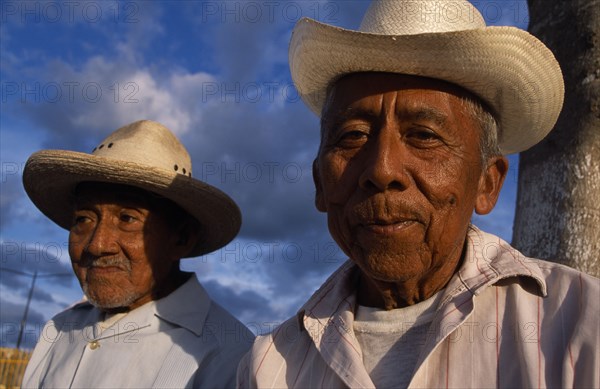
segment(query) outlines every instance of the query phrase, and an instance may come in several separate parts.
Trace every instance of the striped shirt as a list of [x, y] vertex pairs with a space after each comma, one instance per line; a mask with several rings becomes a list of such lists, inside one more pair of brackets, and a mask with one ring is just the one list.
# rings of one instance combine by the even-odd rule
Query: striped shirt
[[[408, 387], [413, 388], [492, 388], [600, 387], [600, 280], [565, 266], [526, 257], [499, 238], [473, 227], [468, 234], [466, 256], [461, 267], [445, 288]], [[357, 268], [349, 260], [337, 270], [306, 303], [295, 317], [289, 319], [270, 334], [259, 337], [238, 368], [238, 386], [244, 388], [262, 388], [375, 387], [363, 364], [363, 353], [353, 331], [354, 312], [356, 303]]]

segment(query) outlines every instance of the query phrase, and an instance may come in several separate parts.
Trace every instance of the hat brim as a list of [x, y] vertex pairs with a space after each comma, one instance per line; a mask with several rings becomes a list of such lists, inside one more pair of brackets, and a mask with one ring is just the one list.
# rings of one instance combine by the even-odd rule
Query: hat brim
[[519, 152], [536, 144], [547, 135], [558, 119], [564, 98], [564, 85], [561, 70], [551, 51], [535, 37], [525, 31], [512, 27], [493, 27], [451, 32], [393, 36], [367, 33], [340, 28], [304, 18], [297, 23], [290, 42], [289, 59], [292, 78], [301, 97], [311, 110], [320, 116], [325, 100], [328, 86], [344, 75], [359, 72], [386, 72], [420, 76], [438, 79], [453, 83], [466, 89], [480, 98], [493, 110], [501, 129], [499, 144], [504, 155]]
[[88, 181], [131, 185], [160, 195], [174, 202], [198, 220], [202, 227], [202, 233], [199, 241], [186, 257], [193, 257], [209, 253], [226, 245], [238, 234], [241, 224], [241, 213], [234, 201], [227, 195], [218, 189], [199, 180], [180, 174], [135, 163], [121, 161], [83, 153], [61, 150], [44, 150], [33, 154], [28, 160], [23, 173], [24, 187], [32, 202], [49, 218], [61, 227], [69, 230], [72, 222], [72, 197], [77, 184]]

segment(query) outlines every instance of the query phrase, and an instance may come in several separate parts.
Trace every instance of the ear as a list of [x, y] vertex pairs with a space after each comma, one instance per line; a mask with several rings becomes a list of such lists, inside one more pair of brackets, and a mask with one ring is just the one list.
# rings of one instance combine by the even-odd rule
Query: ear
[[489, 159], [487, 167], [480, 178], [478, 186], [478, 192], [475, 205], [475, 211], [477, 214], [484, 215], [490, 213], [496, 204], [502, 186], [508, 170], [508, 160], [503, 156], [496, 156]]
[[313, 179], [315, 187], [315, 205], [317, 209], [321, 212], [327, 212], [326, 204], [321, 183], [321, 178], [320, 176], [318, 163], [316, 159], [314, 159], [312, 167]]
[[174, 246], [176, 261], [186, 256], [196, 245], [200, 238], [200, 229], [196, 221], [194, 221], [187, 219], [180, 224], [178, 229], [175, 234], [176, 240]]

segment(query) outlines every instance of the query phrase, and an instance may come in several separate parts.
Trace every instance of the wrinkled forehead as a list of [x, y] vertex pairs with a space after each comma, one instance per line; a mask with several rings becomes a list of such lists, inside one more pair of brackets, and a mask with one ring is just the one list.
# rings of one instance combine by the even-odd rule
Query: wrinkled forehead
[[466, 98], [482, 104], [479, 98], [467, 90], [457, 85], [442, 80], [410, 75], [390, 73], [372, 72], [365, 72], [361, 73], [354, 73], [343, 76], [332, 83], [329, 87], [327, 93], [327, 97], [323, 111], [323, 118], [332, 113], [331, 110], [332, 104], [336, 107], [346, 107], [359, 100], [366, 97], [398, 91], [407, 91], [411, 90], [439, 92], [445, 93], [456, 97], [462, 99]]

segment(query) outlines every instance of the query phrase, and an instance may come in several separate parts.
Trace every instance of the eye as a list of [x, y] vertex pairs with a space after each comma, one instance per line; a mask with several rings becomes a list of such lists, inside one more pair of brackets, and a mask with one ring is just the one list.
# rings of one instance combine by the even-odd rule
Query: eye
[[349, 140], [349, 141], [362, 139], [368, 135], [364, 132], [356, 130], [352, 130], [345, 133], [340, 136], [341, 140]]
[[133, 216], [129, 214], [125, 213], [121, 213], [123, 214], [120, 214], [119, 219], [121, 222], [128, 223], [132, 223], [136, 221], [137, 219]]
[[82, 215], [75, 215], [72, 223], [74, 225], [82, 224], [88, 222], [92, 221], [91, 220], [88, 216]]
[[77, 225], [92, 222], [93, 213], [90, 211], [83, 209], [79, 210], [75, 210], [73, 214], [72, 223], [72, 225]]
[[419, 128], [414, 128], [408, 131], [405, 136], [408, 142], [414, 146], [420, 148], [435, 147], [443, 142], [440, 136], [434, 131], [430, 129], [422, 127], [417, 127]]
[[132, 209], [122, 209], [118, 214], [118, 227], [121, 231], [132, 232], [138, 232], [144, 229], [145, 222], [145, 218], [144, 214]]
[[363, 144], [368, 140], [370, 134], [368, 128], [364, 126], [348, 126], [350, 127], [343, 128], [339, 130], [335, 139], [335, 145], [339, 147], [346, 148], [350, 148], [359, 147]]
[[78, 233], [82, 232], [93, 226], [94, 220], [93, 216], [90, 212], [82, 211], [76, 211], [73, 216], [71, 226], [71, 231]]

